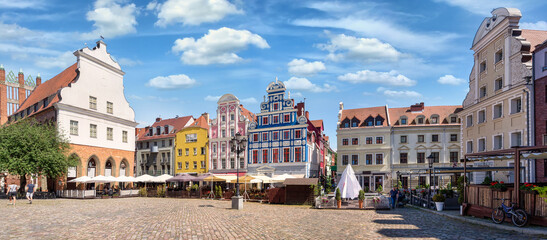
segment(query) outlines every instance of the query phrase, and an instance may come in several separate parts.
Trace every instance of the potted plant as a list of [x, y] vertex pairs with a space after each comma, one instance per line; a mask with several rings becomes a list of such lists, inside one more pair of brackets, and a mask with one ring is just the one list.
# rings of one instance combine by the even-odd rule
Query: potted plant
[[528, 183], [524, 183], [524, 184], [520, 186], [520, 190], [525, 190], [523, 191], [534, 193], [534, 188], [538, 186], [536, 185], [535, 185]]
[[544, 199], [543, 200], [547, 203], [547, 186], [542, 186], [544, 187], [534, 187], [533, 190], [537, 191], [540, 197]]
[[382, 185], [378, 185], [377, 189], [376, 190], [377, 193], [381, 194], [383, 190], [383, 189]]
[[503, 181], [498, 182], [496, 181], [490, 183], [490, 188], [496, 191], [500, 191], [503, 192], [507, 190], [507, 187], [505, 186]]
[[337, 187], [336, 192], [335, 198], [337, 202], [337, 208], [341, 208], [341, 202], [342, 204], [341, 198], [341, 194], [339, 188], [338, 189]]
[[365, 199], [365, 193], [362, 189], [361, 191], [360, 189], [358, 197], [359, 201], [359, 207], [360, 209], [363, 208], [363, 203]]
[[435, 201], [437, 211], [441, 211], [443, 210], [445, 198], [444, 195], [437, 193], [439, 194], [435, 194], [432, 199], [433, 199], [434, 203]]

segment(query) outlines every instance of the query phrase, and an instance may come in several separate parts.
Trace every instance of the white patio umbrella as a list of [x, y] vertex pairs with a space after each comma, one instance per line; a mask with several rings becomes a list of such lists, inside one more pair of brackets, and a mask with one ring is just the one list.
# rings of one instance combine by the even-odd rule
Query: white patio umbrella
[[137, 180], [133, 177], [129, 176], [130, 177], [124, 176], [119, 176], [121, 177], [117, 177], [116, 180], [118, 182], [134, 182]]
[[293, 176], [285, 173], [286, 174], [274, 176], [271, 180], [271, 182], [284, 182], [285, 179], [290, 178], [297, 178]]
[[154, 177], [150, 175], [146, 174], [140, 176], [135, 178], [135, 182], [151, 182], [151, 181]]
[[352, 165], [347, 165], [346, 169], [344, 170], [340, 179], [340, 181], [337, 187], [338, 188], [340, 189], [341, 197], [344, 198], [348, 198], [352, 199], [358, 196], [359, 192], [362, 188], [357, 179], [351, 166]]
[[169, 179], [173, 177], [174, 176], [172, 176], [168, 174], [164, 174], [156, 177], [154, 177], [149, 181], [152, 182], [156, 182], [165, 183], [167, 179]]
[[88, 182], [93, 183], [103, 183], [110, 182], [110, 179], [102, 175], [99, 175], [94, 177]]
[[89, 182], [92, 178], [87, 176], [83, 176], [69, 181], [70, 182], [82, 183], [86, 183]]

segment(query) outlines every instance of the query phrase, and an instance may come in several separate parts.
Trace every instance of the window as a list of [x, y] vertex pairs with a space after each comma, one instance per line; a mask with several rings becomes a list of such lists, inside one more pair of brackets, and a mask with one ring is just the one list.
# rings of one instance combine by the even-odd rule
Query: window
[[238, 168], [244, 168], [244, 158], [240, 158], [240, 167]]
[[278, 132], [274, 132], [272, 133], [272, 137], [273, 139], [271, 140], [279, 140], [279, 137], [278, 134], [279, 136]]
[[229, 168], [231, 169], [235, 169], [235, 159], [233, 158], [230, 159], [230, 164]]
[[302, 152], [300, 147], [296, 147], [295, 150], [295, 162], [301, 162], [302, 156]]
[[193, 168], [196, 169], [197, 169], [197, 161], [193, 161]]
[[522, 140], [521, 133], [519, 132], [514, 132], [516, 133], [511, 133], [511, 144], [512, 148], [514, 146], [522, 146]]
[[162, 140], [162, 142], [161, 147], [165, 147], [165, 140]]
[[352, 138], [352, 145], [358, 145], [358, 138]]
[[451, 142], [455, 142], [458, 141], [458, 135], [456, 134], [451, 134], [450, 136], [450, 140]]
[[75, 121], [71, 120], [70, 123], [70, 134], [73, 135], [78, 135], [78, 121]]
[[112, 114], [113, 114], [113, 103], [111, 102], [107, 102], [107, 113]]
[[372, 144], [373, 140], [373, 138], [371, 137], [366, 137], [366, 144]]
[[439, 163], [439, 152], [431, 152], [431, 154], [433, 158], [433, 163]]
[[450, 162], [453, 163], [457, 163], [458, 161], [458, 152], [451, 152], [449, 153], [450, 155]]
[[279, 159], [279, 150], [277, 149], [273, 149], [272, 152], [272, 159], [273, 163], [278, 163]]
[[217, 149], [216, 144], [213, 144], [212, 149], [213, 147], [212, 152], [215, 153], [217, 152]]
[[232, 127], [232, 129], [230, 129], [230, 137], [234, 137], [235, 135], [235, 131]]
[[373, 156], [372, 154], [366, 154], [366, 165], [370, 165], [372, 164]]
[[258, 134], [253, 134], [253, 141], [256, 142], [258, 141]]
[[347, 122], [344, 123], [344, 128], [348, 128], [349, 127], [349, 123]]
[[226, 121], [226, 116], [224, 115], [221, 116], [221, 121], [224, 122]]
[[221, 168], [223, 169], [227, 169], [226, 166], [226, 159], [224, 158], [222, 159], [221, 160]]
[[290, 160], [290, 149], [288, 148], [284, 148], [283, 151], [284, 151], [283, 154], [284, 154], [283, 158], [284, 162], [289, 162]]
[[486, 71], [486, 66], [487, 68], [486, 63], [486, 61], [484, 61], [480, 63], [479, 68], [479, 72], [482, 73], [485, 71]]
[[373, 126], [374, 125], [374, 121], [372, 120], [367, 120], [366, 122], [366, 126]]
[[500, 50], [495, 53], [495, 64], [501, 61], [502, 61], [503, 57], [503, 53], [501, 48]]
[[417, 163], [425, 163], [425, 153], [423, 152], [418, 152], [417, 155]]
[[376, 154], [376, 164], [383, 164], [383, 154]]
[[164, 134], [169, 134], [169, 126], [167, 125], [165, 126], [164, 127]]
[[357, 127], [357, 122], [353, 121], [352, 123], [352, 127]]
[[197, 142], [197, 134], [193, 133], [195, 134], [187, 134], [185, 135], [186, 139], [186, 142]]
[[482, 139], [479, 139], [478, 142], [478, 152], [484, 152], [486, 149], [486, 141], [483, 137]]
[[418, 143], [421, 143], [425, 142], [425, 136], [423, 135], [418, 135]]
[[203, 170], [206, 166], [205, 165], [205, 161], [201, 161], [200, 164], [200, 165]]
[[482, 110], [478, 112], [478, 121], [479, 125], [480, 123], [484, 123], [486, 121], [486, 117], [485, 110]]
[[381, 126], [383, 123], [383, 119], [376, 119], [376, 124], [374, 125], [378, 126]]
[[301, 130], [295, 130], [295, 138], [297, 139], [301, 138]]
[[201, 155], [205, 155], [206, 153], [205, 147], [201, 147]]
[[376, 137], [376, 144], [383, 144], [383, 137]]
[[502, 135], [496, 135], [498, 136], [494, 136], [493, 143], [493, 150], [499, 150], [503, 148], [503, 142]]
[[267, 125], [268, 123], [268, 117], [263, 117], [262, 119], [262, 123], [263, 125]]
[[278, 103], [274, 103], [273, 106], [274, 110], [278, 110], [279, 108], [279, 104]]
[[185, 162], [185, 168], [188, 169], [189, 169], [189, 162]]
[[[90, 138], [97, 138], [97, 125], [93, 124], [90, 124]], [[142, 142], [140, 143], [141, 145], [141, 149], [142, 147]]]
[[127, 143], [128, 141], [128, 132], [126, 131], [122, 131], [122, 142]]
[[494, 105], [493, 108], [493, 119], [496, 119], [502, 117], [503, 113], [502, 106], [501, 102], [500, 104]]
[[405, 134], [404, 136], [400, 136], [400, 143], [407, 143], [407, 137]]
[[450, 121], [450, 123], [457, 123], [457, 117], [455, 116], [451, 116]]
[[467, 146], [467, 151], [465, 152], [469, 153], [473, 153], [473, 143], [472, 141], [468, 141], [466, 145], [467, 145], [466, 148]]
[[486, 97], [487, 92], [486, 90], [486, 86], [484, 86], [480, 88], [479, 93], [479, 97], [481, 98]]
[[419, 176], [418, 183], [418, 185], [423, 186], [427, 185], [426, 184], [426, 177], [424, 176]]
[[407, 123], [407, 118], [405, 117], [403, 117], [399, 120], [401, 121], [401, 125], [406, 125]]
[[284, 140], [289, 140], [290, 138], [290, 131], [284, 131]]
[[348, 159], [348, 155], [342, 155], [342, 165], [348, 165], [349, 160]]
[[197, 154], [197, 148], [193, 148], [193, 155], [196, 156]]
[[185, 155], [188, 156], [189, 156], [189, 148], [185, 148]]
[[286, 123], [290, 122], [290, 115], [289, 114], [285, 114], [284, 117], [284, 122]]
[[440, 117], [435, 116], [433, 117], [431, 117], [431, 124], [438, 124], [438, 118]]
[[178, 169], [182, 169], [182, 162], [178, 162], [177, 165]]
[[358, 155], [352, 155], [352, 165], [358, 165]]
[[113, 140], [113, 128], [107, 128], [107, 140]]
[[543, 135], [543, 145], [547, 145], [547, 134], [545, 135]]
[[439, 135], [435, 134], [433, 134], [432, 137], [432, 142], [438, 142], [439, 140]]
[[279, 123], [279, 117], [277, 116], [273, 116], [273, 123], [275, 124]]
[[217, 168], [218, 164], [217, 161], [215, 160], [217, 159], [213, 159], [213, 169], [217, 169], [218, 167]]
[[89, 108], [95, 110], [97, 109], [97, 98], [92, 96], [89, 96]]
[[520, 113], [522, 110], [522, 102], [520, 96], [519, 98], [511, 99], [511, 114]]
[[235, 120], [235, 116], [232, 112], [232, 114], [230, 114], [230, 121], [234, 121]]
[[267, 149], [263, 149], [262, 163], [268, 163], [268, 151]]
[[473, 117], [472, 115], [468, 115], [466, 118], [466, 126], [469, 127], [473, 126]]
[[407, 160], [408, 154], [409, 153], [400, 153], [400, 164], [407, 164], [408, 162], [408, 158]]
[[226, 152], [226, 145], [227, 144], [223, 143], [221, 145], [221, 152], [224, 153]]
[[499, 78], [495, 80], [495, 91], [501, 90], [503, 87], [503, 85], [502, 78]]
[[146, 142], [146, 148], [149, 148], [149, 142]]
[[424, 117], [418, 117], [417, 120], [418, 125], [419, 124], [423, 124], [424, 122]]
[[268, 133], [262, 133], [262, 141], [268, 141]]

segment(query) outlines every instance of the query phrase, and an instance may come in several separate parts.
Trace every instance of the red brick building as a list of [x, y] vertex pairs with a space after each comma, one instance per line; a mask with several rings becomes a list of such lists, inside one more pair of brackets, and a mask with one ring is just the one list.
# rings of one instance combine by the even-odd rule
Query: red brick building
[[[547, 146], [547, 72], [547, 39], [544, 39], [543, 43], [535, 46], [535, 50], [533, 52], [534, 89], [535, 131], [535, 146]], [[536, 159], [536, 182], [547, 182], [547, 159]]]

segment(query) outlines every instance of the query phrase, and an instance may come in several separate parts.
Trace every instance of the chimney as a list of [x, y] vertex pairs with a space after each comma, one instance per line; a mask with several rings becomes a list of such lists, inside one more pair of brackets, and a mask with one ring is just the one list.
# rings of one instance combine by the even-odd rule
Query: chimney
[[206, 123], [209, 124], [209, 114], [206, 112], [201, 114], [203, 115], [202, 116], [206, 119]]
[[158, 117], [157, 119], [156, 117], [156, 122], [158, 122], [162, 120], [162, 118]]
[[39, 72], [36, 78], [36, 86], [39, 86], [41, 83], [41, 77]]
[[25, 83], [23, 70], [21, 68], [18, 74], [18, 80], [20, 87], [23, 87]]
[[411, 113], [412, 112], [419, 112], [423, 111], [424, 107], [424, 102], [420, 102], [422, 103], [417, 103], [413, 105], [410, 106]]
[[297, 110], [297, 116], [302, 116], [304, 114], [305, 104], [304, 102], [299, 102], [299, 104], [298, 102], [296, 106]]
[[309, 112], [307, 111], [305, 111], [305, 115], [306, 119], [310, 120], [309, 119]]
[[0, 63], [0, 82], [5, 82], [5, 70], [2, 63], [1, 65]]

